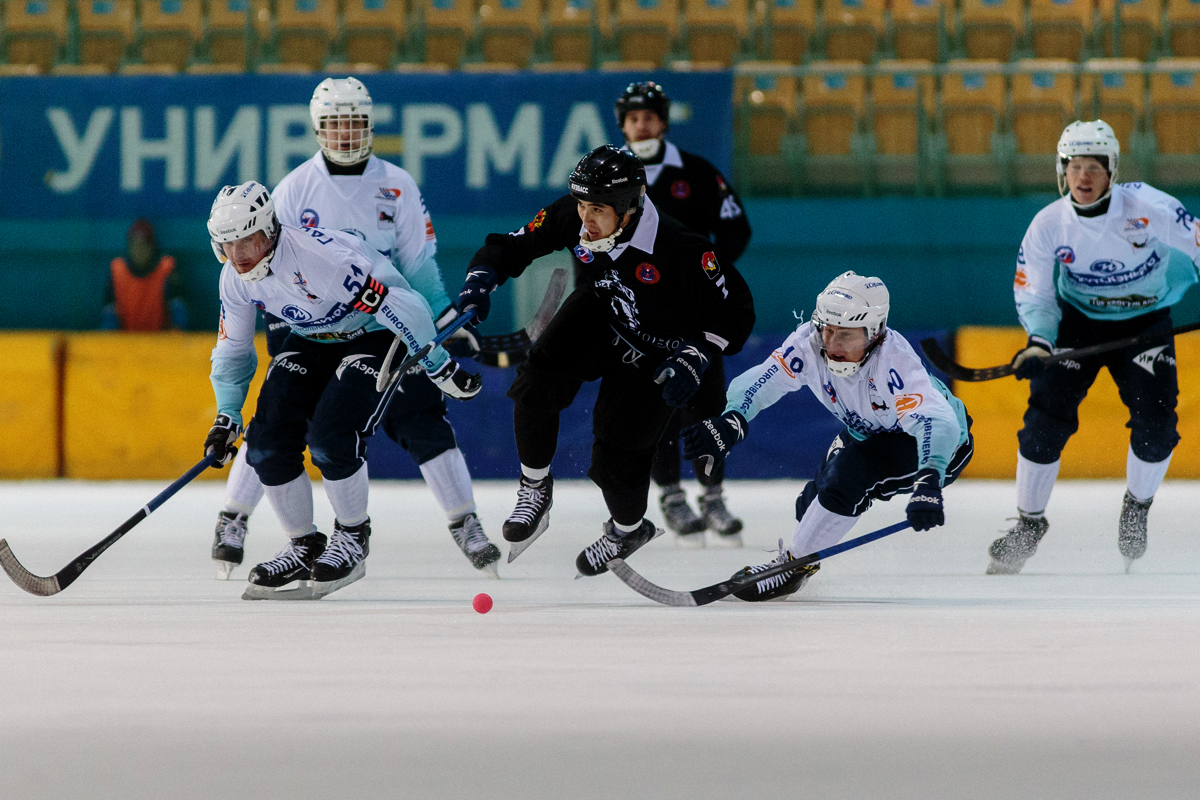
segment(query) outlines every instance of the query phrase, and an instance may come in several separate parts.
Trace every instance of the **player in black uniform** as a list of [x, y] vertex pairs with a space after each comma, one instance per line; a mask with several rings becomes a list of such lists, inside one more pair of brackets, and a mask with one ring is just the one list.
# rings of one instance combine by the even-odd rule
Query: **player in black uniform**
[[706, 370], [721, 353], [737, 353], [752, 330], [755, 315], [749, 288], [736, 269], [721, 265], [710, 243], [659, 212], [645, 196], [645, 168], [633, 154], [605, 144], [583, 158], [568, 178], [570, 193], [539, 211], [530, 223], [509, 234], [491, 234], [473, 258], [457, 305], [462, 312], [474, 307], [482, 319], [488, 314], [490, 293], [505, 279], [518, 277], [535, 258], [572, 247], [584, 277], [535, 344], [508, 393], [514, 401], [514, 427], [522, 471], [516, 507], [504, 526], [504, 538], [512, 543], [510, 561], [547, 528], [552, 496], [551, 462], [557, 446], [560, 412], [571, 404], [584, 381], [602, 381], [593, 414], [593, 445], [589, 477], [600, 487], [612, 517], [604, 526], [604, 535], [580, 554], [575, 564], [582, 575], [600, 574], [613, 557], [626, 557], [660, 533], [645, 517], [653, 452], [676, 408], [685, 406], [699, 388]]
[[[707, 160], [678, 148], [664, 138], [669, 128], [670, 99], [659, 84], [651, 82], [631, 83], [616, 102], [615, 115], [630, 150], [641, 159], [647, 174], [647, 195], [659, 210], [713, 243], [712, 247], [722, 267], [732, 267], [749, 243], [751, 228], [738, 196], [718, 170]], [[677, 533], [676, 544], [682, 547], [704, 547], [706, 529], [714, 531], [713, 544], [729, 547], [741, 547], [742, 521], [726, 510], [723, 495], [724, 464], [714, 467], [710, 476], [699, 468], [694, 471], [705, 492], [698, 497], [699, 515], [688, 505], [686, 495], [680, 485], [681, 465], [679, 438], [680, 428], [724, 411], [726, 378], [722, 359], [718, 356], [705, 374], [700, 389], [689, 405], [673, 417], [656, 451], [651, 476], [660, 488], [660, 505], [666, 525]]]

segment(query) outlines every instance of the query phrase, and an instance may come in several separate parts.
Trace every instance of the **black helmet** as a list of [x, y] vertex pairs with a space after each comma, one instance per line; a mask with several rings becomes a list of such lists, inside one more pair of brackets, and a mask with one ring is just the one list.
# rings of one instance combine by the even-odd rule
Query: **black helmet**
[[670, 99], [660, 85], [650, 81], [629, 84], [615, 105], [615, 113], [619, 128], [623, 126], [626, 116], [629, 111], [640, 109], [647, 109], [655, 112], [663, 123], [669, 125], [669, 119]]
[[580, 160], [568, 179], [570, 193], [578, 199], [589, 202], [612, 206], [619, 217], [632, 210], [641, 208], [646, 184], [646, 173], [641, 161], [634, 154], [610, 145], [604, 145], [597, 148]]

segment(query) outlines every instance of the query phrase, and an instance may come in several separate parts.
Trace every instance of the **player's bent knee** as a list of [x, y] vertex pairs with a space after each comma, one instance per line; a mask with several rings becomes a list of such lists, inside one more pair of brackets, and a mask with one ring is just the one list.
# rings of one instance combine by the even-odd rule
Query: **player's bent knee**
[[803, 517], [805, 512], [812, 502], [817, 496], [817, 482], [813, 480], [807, 483], [796, 500], [796, 518], [799, 522]]

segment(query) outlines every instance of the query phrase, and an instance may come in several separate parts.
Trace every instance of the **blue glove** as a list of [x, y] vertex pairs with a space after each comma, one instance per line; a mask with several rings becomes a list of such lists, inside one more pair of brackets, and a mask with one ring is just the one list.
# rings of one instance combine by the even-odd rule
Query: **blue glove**
[[476, 308], [476, 319], [482, 323], [487, 317], [490, 310], [490, 293], [495, 290], [498, 284], [496, 272], [493, 268], [485, 266], [477, 266], [469, 269], [464, 283], [457, 300], [456, 307], [459, 313], [464, 313], [471, 308]]
[[218, 414], [204, 444], [204, 455], [214, 455], [214, 466], [222, 467], [235, 457], [238, 450], [234, 445], [240, 434], [240, 426], [227, 414]]
[[1046, 366], [1042, 359], [1052, 354], [1053, 346], [1049, 341], [1037, 336], [1030, 336], [1025, 347], [1014, 356], [1011, 365], [1018, 380], [1034, 379], [1041, 376]]
[[735, 411], [728, 411], [721, 415], [705, 419], [698, 423], [684, 428], [681, 432], [683, 458], [690, 460], [701, 458], [706, 461], [705, 474], [710, 476], [714, 467], [723, 462], [734, 445], [742, 441], [748, 432], [748, 423], [744, 416]]
[[912, 494], [906, 510], [908, 521], [915, 531], [925, 531], [945, 524], [941, 489], [939, 476], [936, 470], [928, 468], [920, 471], [914, 480]]
[[669, 406], [678, 407], [686, 405], [699, 389], [702, 377], [712, 358], [707, 343], [683, 341], [678, 347], [673, 355], [660, 364], [654, 375], [654, 383], [663, 384], [663, 399]]

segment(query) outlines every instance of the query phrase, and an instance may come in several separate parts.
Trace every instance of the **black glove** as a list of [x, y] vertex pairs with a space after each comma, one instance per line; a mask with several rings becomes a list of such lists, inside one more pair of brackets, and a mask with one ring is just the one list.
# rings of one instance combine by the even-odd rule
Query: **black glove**
[[[479, 353], [481, 348], [477, 328], [474, 322], [469, 322], [461, 327], [442, 343], [442, 347], [455, 359], [474, 359]], [[435, 323], [437, 330], [441, 331], [456, 320], [461, 315], [456, 307], [452, 306], [447, 309], [436, 319]]]
[[907, 518], [913, 529], [917, 531], [929, 530], [945, 524], [940, 479], [936, 470], [928, 468], [920, 471], [914, 480], [912, 494], [906, 509]]
[[240, 425], [232, 420], [231, 416], [224, 414], [218, 414], [206, 438], [204, 445], [204, 455], [214, 455], [214, 466], [221, 468], [236, 456], [237, 449], [234, 445], [240, 435], [241, 429]]
[[684, 341], [678, 347], [673, 355], [660, 364], [654, 375], [654, 381], [659, 384], [663, 384], [663, 399], [669, 406], [678, 407], [685, 406], [698, 390], [704, 373], [711, 361], [712, 357], [708, 345], [702, 342]]
[[748, 432], [748, 423], [744, 416], [735, 411], [728, 411], [721, 415], [705, 419], [698, 423], [682, 429], [680, 436], [684, 458], [690, 460], [701, 458], [706, 460], [705, 475], [711, 475], [714, 467], [723, 462], [734, 445], [742, 441]]
[[1010, 363], [1018, 380], [1033, 379], [1041, 376], [1046, 366], [1042, 359], [1052, 354], [1053, 346], [1050, 342], [1040, 337], [1031, 335], [1028, 339], [1026, 346], [1016, 354]]
[[493, 268], [485, 266], [476, 266], [469, 269], [457, 300], [456, 307], [459, 313], [464, 313], [472, 307], [476, 309], [476, 320], [482, 322], [486, 319], [490, 310], [490, 294], [498, 285], [496, 272]]

